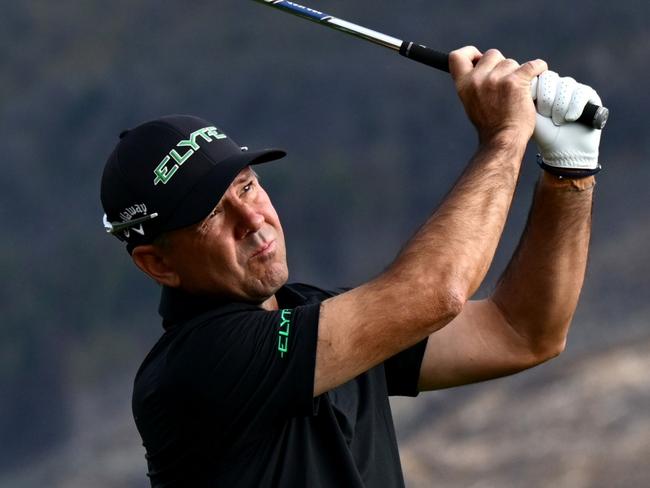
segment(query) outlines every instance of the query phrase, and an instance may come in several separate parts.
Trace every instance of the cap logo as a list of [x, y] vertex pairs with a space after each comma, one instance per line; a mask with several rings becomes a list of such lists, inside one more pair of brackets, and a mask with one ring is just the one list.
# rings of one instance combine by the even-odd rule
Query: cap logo
[[[147, 206], [143, 203], [139, 203], [126, 208], [118, 214], [124, 223], [133, 220], [138, 214], [147, 215]], [[125, 238], [130, 238], [130, 230], [132, 230], [140, 235], [144, 236], [145, 234], [142, 224], [137, 227], [133, 227], [129, 229], [124, 229], [122, 232]]]
[[[160, 183], [164, 184], [168, 183], [181, 166], [201, 147], [198, 143], [199, 136], [208, 143], [214, 140], [225, 139], [226, 135], [213, 126], [209, 126], [192, 132], [187, 140], [182, 140], [177, 143], [175, 148], [168, 153], [154, 170], [154, 185]], [[175, 149], [189, 147], [185, 153], [181, 154]]]
[[118, 213], [123, 222], [127, 222], [133, 219], [136, 215], [140, 214], [147, 215], [147, 208], [145, 203], [139, 203], [141, 204], [136, 204], [126, 208], [122, 212]]

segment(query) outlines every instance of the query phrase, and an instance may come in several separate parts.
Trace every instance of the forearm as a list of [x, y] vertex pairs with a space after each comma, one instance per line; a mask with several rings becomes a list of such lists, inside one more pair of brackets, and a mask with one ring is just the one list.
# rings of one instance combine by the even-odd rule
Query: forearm
[[593, 190], [596, 181], [591, 177], [580, 180], [560, 180], [543, 172], [537, 187], [528, 222], [518, 248], [490, 298], [498, 307], [508, 323], [525, 341], [536, 355], [551, 356], [560, 352], [564, 346], [570, 323], [577, 305], [585, 274], [590, 234]]

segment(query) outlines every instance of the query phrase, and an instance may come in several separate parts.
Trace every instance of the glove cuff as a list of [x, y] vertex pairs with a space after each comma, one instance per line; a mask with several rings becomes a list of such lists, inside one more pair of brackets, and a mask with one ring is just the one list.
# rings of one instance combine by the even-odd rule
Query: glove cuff
[[587, 169], [578, 169], [559, 167], [547, 164], [544, 160], [541, 154], [537, 154], [537, 164], [545, 171], [560, 178], [580, 179], [594, 175], [601, 171], [602, 167], [601, 165], [597, 163], [595, 168]]
[[544, 160], [547, 165], [567, 169], [589, 170], [598, 167], [598, 153], [591, 153], [576, 151], [542, 151]]

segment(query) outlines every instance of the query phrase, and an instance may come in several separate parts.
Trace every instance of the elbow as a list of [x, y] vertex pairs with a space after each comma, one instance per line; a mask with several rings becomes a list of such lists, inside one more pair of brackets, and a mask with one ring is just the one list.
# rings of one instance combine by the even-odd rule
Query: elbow
[[558, 357], [566, 348], [568, 334], [572, 320], [572, 314], [542, 313], [538, 310], [532, 310], [520, 307], [515, 308], [515, 314], [511, 308], [504, 306], [493, 296], [487, 300], [492, 305], [498, 319], [509, 333], [511, 340], [510, 344], [513, 351], [517, 351], [523, 368], [532, 367]]
[[470, 296], [470, 288], [467, 282], [456, 272], [447, 269], [447, 272], [439, 274], [435, 279], [437, 280], [437, 287], [435, 282], [431, 283], [430, 289], [436, 294], [437, 301], [440, 305], [441, 309], [445, 311], [445, 317], [450, 321], [457, 317], [462, 311], [469, 300]]
[[[400, 306], [395, 309], [399, 311], [399, 320], [410, 325], [423, 333], [430, 334], [442, 328], [459, 315], [468, 300], [467, 291], [463, 287], [447, 277], [420, 274], [415, 277], [409, 274], [399, 273], [392, 269], [392, 273], [387, 275], [387, 282], [389, 286], [383, 284], [377, 285], [380, 289], [389, 289], [392, 297], [399, 296]], [[382, 300], [383, 305], [392, 300]]]
[[457, 277], [455, 272], [452, 276], [451, 274], [443, 281], [445, 284], [442, 289], [444, 290], [442, 300], [447, 311], [452, 319], [459, 315], [469, 300], [472, 292], [468, 283], [464, 280]]
[[460, 314], [465, 306], [469, 299], [466, 291], [459, 291], [459, 288], [455, 288], [451, 287], [448, 291], [445, 304], [449, 316], [451, 320]]
[[541, 353], [541, 358], [543, 362], [553, 359], [557, 357], [565, 351], [566, 345], [567, 340], [565, 336], [560, 339], [554, 341], [550, 341], [546, 346]]
[[[429, 293], [416, 295], [412, 294], [406, 300], [406, 306], [401, 310], [408, 310], [406, 322], [410, 324], [425, 334], [429, 335], [443, 328], [453, 320], [461, 313], [466, 301], [462, 295], [457, 294], [454, 290], [450, 289], [437, 288]], [[406, 318], [402, 315], [402, 319]]]
[[459, 278], [457, 273], [452, 270], [448, 270], [441, 272], [434, 276], [429, 276], [428, 280], [424, 286], [430, 293], [428, 300], [438, 308], [440, 315], [450, 321], [459, 315], [462, 311], [469, 299], [470, 292], [468, 284], [461, 278]]
[[568, 335], [573, 319], [573, 312], [549, 318], [548, 322], [544, 328], [547, 332], [545, 339], [541, 343], [545, 346], [541, 349], [546, 361], [557, 357], [565, 351], [568, 339]]
[[555, 358], [562, 354], [566, 348], [567, 338], [565, 334], [563, 334], [558, 337], [550, 337], [535, 341], [529, 348], [532, 361], [531, 367], [532, 366], [546, 362]]
[[[457, 288], [451, 287], [447, 287], [438, 290], [430, 302], [433, 306], [433, 310], [429, 310], [426, 317], [422, 317], [424, 322], [428, 324], [430, 329], [428, 332], [432, 333], [444, 327], [457, 317], [462, 311], [468, 300], [466, 294], [459, 292]], [[436, 317], [437, 319], [432, 322], [431, 317]]]

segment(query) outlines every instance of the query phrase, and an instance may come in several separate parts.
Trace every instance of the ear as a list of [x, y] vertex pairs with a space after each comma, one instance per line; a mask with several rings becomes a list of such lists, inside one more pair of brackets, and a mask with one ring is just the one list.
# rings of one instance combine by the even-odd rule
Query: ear
[[157, 247], [153, 245], [140, 245], [133, 249], [131, 256], [136, 266], [160, 284], [171, 287], [178, 287], [180, 284], [180, 278], [177, 272], [169, 265], [169, 261], [161, 250]]

